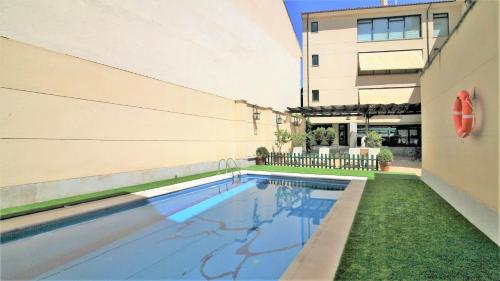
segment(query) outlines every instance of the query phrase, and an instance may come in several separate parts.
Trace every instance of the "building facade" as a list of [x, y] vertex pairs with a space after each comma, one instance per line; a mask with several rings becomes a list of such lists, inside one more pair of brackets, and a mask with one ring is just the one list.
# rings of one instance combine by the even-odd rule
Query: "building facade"
[[[303, 102], [303, 106], [320, 106], [361, 104], [420, 103], [421, 99], [420, 94], [419, 73], [429, 58], [435, 54], [459, 20], [464, 4], [460, 1], [450, 1], [390, 6], [384, 6], [383, 0], [381, 6], [307, 13], [303, 14]], [[369, 129], [379, 132], [383, 138], [383, 145], [393, 147], [395, 152], [402, 151], [395, 148], [421, 146], [421, 115], [404, 115], [402, 116], [371, 116]], [[365, 133], [365, 118], [361, 116], [354, 117], [311, 117], [312, 126], [332, 126], [338, 131], [338, 137], [335, 141], [337, 145], [354, 147], [360, 144], [360, 139]]]
[[[295, 130], [288, 117], [279, 125], [277, 116], [285, 116], [282, 108], [300, 104], [296, 94], [300, 92], [300, 49], [288, 17], [283, 1], [238, 0], [202, 1], [73, 1], [47, 0], [9, 1], [0, 0], [0, 146], [0, 205], [4, 208], [209, 171], [217, 170], [219, 159], [235, 158], [241, 165], [250, 164], [257, 147], [263, 146], [271, 150], [275, 147], [275, 133], [278, 127]], [[256, 112], [260, 113], [259, 119], [253, 118]]]

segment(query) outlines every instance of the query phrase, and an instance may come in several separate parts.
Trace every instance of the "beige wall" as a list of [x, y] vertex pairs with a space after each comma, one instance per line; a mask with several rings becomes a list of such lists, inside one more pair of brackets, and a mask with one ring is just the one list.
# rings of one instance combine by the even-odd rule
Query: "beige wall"
[[[309, 106], [331, 105], [358, 104], [358, 91], [368, 93], [368, 89], [377, 89], [370, 92], [374, 96], [361, 100], [371, 103], [389, 103], [416, 102], [420, 100], [419, 93], [418, 74], [370, 75], [357, 76], [358, 52], [368, 52], [406, 50], [423, 50], [423, 61], [427, 60], [427, 47], [426, 10], [429, 5], [413, 5], [415, 6], [394, 7], [318, 13], [303, 16], [303, 37], [304, 89], [305, 105], [308, 105], [307, 92], [309, 91]], [[395, 40], [372, 42], [357, 42], [357, 19], [421, 14], [422, 34], [422, 39]], [[433, 31], [432, 18], [433, 13], [449, 12], [450, 29], [455, 26], [461, 13], [461, 2], [443, 4], [433, 4], [429, 11], [429, 33]], [[317, 21], [319, 25], [319, 32], [307, 34], [307, 27], [313, 21]], [[313, 54], [319, 54], [319, 67], [309, 67], [309, 74], [307, 70]], [[393, 100], [386, 98], [402, 88], [412, 88], [403, 93], [404, 97], [399, 96]], [[419, 123], [419, 116], [412, 118], [399, 118], [401, 123]], [[320, 90], [320, 102], [312, 102], [312, 90]], [[429, 44], [431, 50], [437, 41], [431, 34]], [[385, 88], [397, 88], [387, 90], [388, 94], [378, 95]], [[389, 117], [386, 121], [392, 123], [394, 118]]]
[[[259, 146], [265, 146], [270, 149], [274, 146], [277, 113], [268, 108], [260, 108], [261, 120], [254, 123], [252, 119], [252, 107], [244, 102], [240, 102], [146, 77], [103, 65], [3, 38], [0, 38], [0, 156], [0, 187], [25, 184], [176, 166], [213, 161], [228, 157], [241, 158], [255, 155], [255, 149]], [[290, 117], [281, 127], [290, 129]]]
[[291, 25], [283, 0], [225, 0], [209, 1], [187, 0], [178, 1], [130, 0], [102, 0], [98, 1], [76, 0], [22, 0], [18, 1], [0, 0], [0, 36], [126, 70], [153, 78], [232, 99], [244, 99], [257, 104], [283, 110], [288, 106], [297, 106], [300, 92], [300, 49]]
[[[490, 238], [499, 243], [499, 171], [499, 134], [500, 130], [499, 101], [499, 1], [478, 0], [462, 24], [443, 48], [441, 54], [436, 57], [432, 64], [423, 74], [421, 78], [422, 93], [423, 179], [467, 218], [487, 234]], [[457, 93], [461, 88], [475, 93], [477, 97], [473, 100], [474, 108], [474, 128], [471, 135], [463, 139], [456, 136], [452, 118], [452, 106]]]

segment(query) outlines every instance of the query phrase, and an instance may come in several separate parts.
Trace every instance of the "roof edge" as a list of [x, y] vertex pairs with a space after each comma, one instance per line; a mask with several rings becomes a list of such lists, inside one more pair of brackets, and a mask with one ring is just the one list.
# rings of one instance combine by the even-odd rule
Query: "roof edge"
[[424, 5], [434, 4], [453, 3], [458, 2], [455, 0], [444, 0], [442, 1], [431, 1], [415, 3], [410, 3], [394, 5], [380, 6], [381, 5], [375, 6], [355, 7], [351, 8], [347, 8], [328, 10], [317, 11], [309, 12], [305, 12], [301, 13], [301, 16], [313, 14], [328, 13], [336, 12], [351, 11], [361, 10], [380, 9], [392, 8], [403, 7], [413, 6]]

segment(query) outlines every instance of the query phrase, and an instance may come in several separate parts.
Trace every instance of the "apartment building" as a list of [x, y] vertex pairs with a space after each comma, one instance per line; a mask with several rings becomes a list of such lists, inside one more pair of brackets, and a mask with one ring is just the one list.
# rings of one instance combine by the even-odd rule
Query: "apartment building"
[[[420, 104], [420, 96], [419, 73], [427, 62], [439, 49], [459, 20], [463, 9], [463, 1], [446, 1], [388, 6], [386, 1], [382, 1], [380, 6], [313, 12], [303, 14], [303, 106], [317, 108], [342, 105], [387, 104]], [[379, 132], [383, 138], [383, 145], [393, 147], [406, 147], [421, 146], [421, 121], [420, 114], [371, 116], [368, 127], [365, 116], [319, 117], [311, 117], [312, 126], [333, 126], [338, 132], [337, 144], [341, 146], [358, 146], [367, 128]]]

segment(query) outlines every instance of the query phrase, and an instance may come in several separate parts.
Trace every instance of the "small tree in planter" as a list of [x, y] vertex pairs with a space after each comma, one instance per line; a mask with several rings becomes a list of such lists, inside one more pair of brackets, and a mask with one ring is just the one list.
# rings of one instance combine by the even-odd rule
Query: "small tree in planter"
[[333, 144], [336, 137], [336, 132], [334, 128], [332, 127], [330, 127], [326, 129], [325, 133], [325, 137], [327, 141], [329, 146], [331, 146]]
[[325, 128], [321, 127], [314, 129], [313, 134], [315, 143], [319, 145], [327, 145], [326, 132]]
[[291, 137], [292, 146], [295, 147], [303, 147], [306, 140], [306, 134], [304, 133], [293, 133]]
[[377, 157], [380, 164], [381, 170], [387, 172], [390, 170], [390, 167], [394, 158], [392, 152], [388, 149], [383, 147], [377, 156]]
[[264, 147], [258, 147], [256, 151], [256, 164], [259, 165], [265, 165], [266, 159], [269, 155], [269, 151]]
[[380, 148], [382, 145], [382, 137], [377, 132], [373, 131], [369, 131], [366, 137], [366, 146], [369, 148]]
[[278, 129], [275, 133], [276, 138], [276, 142], [275, 143], [278, 148], [278, 153], [280, 156], [282, 149], [282, 147], [291, 140], [291, 136], [289, 132], [287, 130], [283, 129]]

